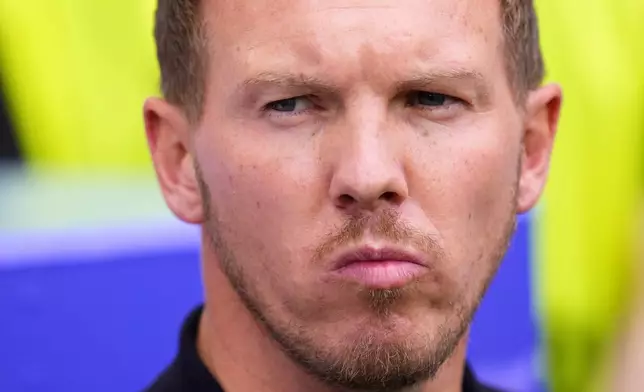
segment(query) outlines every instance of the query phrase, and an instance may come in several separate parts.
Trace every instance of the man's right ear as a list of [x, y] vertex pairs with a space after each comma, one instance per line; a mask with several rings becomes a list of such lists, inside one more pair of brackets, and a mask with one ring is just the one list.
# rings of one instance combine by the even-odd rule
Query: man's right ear
[[171, 211], [180, 219], [188, 223], [199, 224], [203, 222], [204, 216], [202, 198], [198, 184], [192, 157], [190, 151], [190, 124], [182, 110], [160, 98], [149, 98], [144, 105], [144, 118], [147, 140], [159, 184], [166, 202]]

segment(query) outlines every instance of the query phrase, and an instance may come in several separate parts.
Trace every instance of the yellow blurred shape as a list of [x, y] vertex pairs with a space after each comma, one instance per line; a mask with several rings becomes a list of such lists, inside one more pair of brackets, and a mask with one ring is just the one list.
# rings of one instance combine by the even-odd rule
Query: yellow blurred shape
[[642, 154], [644, 150], [644, 30], [644, 0], [601, 0], [567, 1], [542, 0], [537, 2], [549, 80], [562, 83], [564, 90], [564, 105], [559, 134], [556, 143], [551, 177], [537, 231], [537, 290], [541, 313], [545, 320], [545, 334], [552, 385], [554, 392], [585, 391], [597, 385], [595, 375], [620, 319], [629, 306], [633, 283], [632, 227], [642, 186]]
[[153, 12], [156, 4], [155, 0], [34, 0], [0, 0], [0, 76], [13, 121], [19, 136], [19, 141], [28, 160], [35, 167], [47, 166], [51, 168], [129, 170], [136, 168], [149, 168], [149, 158], [146, 151], [141, 112], [142, 103], [146, 96], [157, 93], [159, 76], [155, 60], [153, 34]]

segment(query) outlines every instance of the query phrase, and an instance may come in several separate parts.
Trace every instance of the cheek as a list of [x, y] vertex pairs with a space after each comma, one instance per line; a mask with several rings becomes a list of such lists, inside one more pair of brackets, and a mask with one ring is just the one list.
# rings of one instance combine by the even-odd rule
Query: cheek
[[278, 289], [285, 276], [297, 280], [299, 274], [297, 269], [303, 250], [315, 235], [315, 221], [311, 215], [314, 192], [320, 192], [315, 187], [315, 169], [311, 158], [313, 154], [302, 149], [291, 149], [298, 154], [285, 154], [283, 149], [276, 151], [277, 146], [255, 140], [242, 140], [238, 137], [233, 140], [218, 140], [216, 151], [210, 150], [201, 155], [200, 163], [204, 178], [210, 189], [212, 206], [215, 211], [221, 236], [229, 248], [233, 250], [238, 263], [242, 265], [250, 280], [262, 276], [261, 285], [271, 285]]
[[520, 146], [519, 137], [510, 137], [498, 125], [453, 132], [430, 144], [422, 151], [417, 152], [417, 160], [412, 166], [423, 169], [413, 172], [412, 182], [420, 185], [415, 187], [417, 198], [425, 214], [439, 233], [452, 262], [453, 273], [456, 279], [470, 279], [485, 275], [484, 271], [489, 270], [489, 265], [478, 263], [483, 257], [492, 253], [502, 240], [509, 221], [514, 216], [515, 192], [519, 166]]

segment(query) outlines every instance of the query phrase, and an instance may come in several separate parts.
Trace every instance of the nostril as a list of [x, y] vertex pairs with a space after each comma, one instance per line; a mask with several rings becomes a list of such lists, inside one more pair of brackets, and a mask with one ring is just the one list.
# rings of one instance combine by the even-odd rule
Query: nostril
[[380, 198], [388, 202], [394, 203], [398, 200], [398, 196], [397, 193], [393, 192], [386, 192], [382, 194]]
[[346, 194], [341, 194], [338, 199], [338, 203], [339, 205], [344, 207], [349, 206], [355, 203], [356, 201], [356, 199], [350, 195]]

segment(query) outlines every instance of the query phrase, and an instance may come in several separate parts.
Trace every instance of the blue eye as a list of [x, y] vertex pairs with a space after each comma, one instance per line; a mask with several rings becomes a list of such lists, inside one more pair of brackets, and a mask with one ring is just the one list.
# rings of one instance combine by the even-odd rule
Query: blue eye
[[409, 96], [407, 101], [407, 105], [411, 106], [422, 105], [420, 106], [437, 107], [444, 106], [450, 103], [455, 99], [444, 94], [429, 92], [422, 91], [418, 91], [413, 93]]
[[418, 92], [418, 102], [423, 105], [432, 106], [440, 106], [444, 104], [447, 98], [445, 95], [441, 94], [432, 93], [424, 92]]
[[267, 105], [268, 109], [273, 110], [279, 112], [291, 112], [295, 110], [297, 106], [297, 98], [291, 98], [282, 100], [272, 102]]
[[266, 110], [281, 113], [296, 113], [303, 112], [313, 107], [312, 101], [305, 96], [299, 96], [275, 101], [268, 103], [265, 107]]

